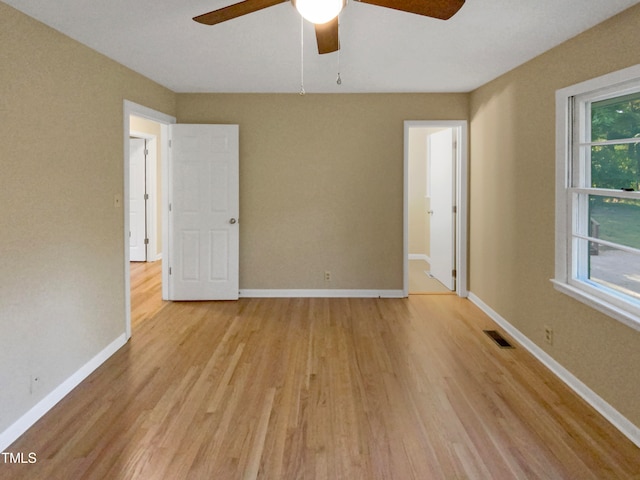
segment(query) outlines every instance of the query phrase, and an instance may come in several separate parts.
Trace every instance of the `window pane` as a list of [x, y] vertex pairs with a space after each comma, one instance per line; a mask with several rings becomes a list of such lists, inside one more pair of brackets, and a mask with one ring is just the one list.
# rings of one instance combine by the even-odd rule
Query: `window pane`
[[599, 284], [636, 299], [640, 301], [640, 255], [627, 252], [600, 245], [599, 251], [595, 254], [591, 249], [590, 258], [589, 279]]
[[640, 174], [640, 142], [627, 144], [595, 146], [591, 146], [591, 187], [596, 188], [603, 188], [614, 189], [631, 188], [635, 190], [639, 190]]
[[[640, 249], [640, 200], [627, 199], [611, 197], [604, 197], [591, 195], [589, 198], [589, 235], [593, 237], [598, 238], [619, 244], [635, 248]], [[605, 247], [599, 246], [600, 250]]]
[[640, 91], [632, 94], [618, 97], [597, 102], [591, 103], [591, 117], [592, 141], [599, 141], [629, 138], [636, 138], [640, 136]]

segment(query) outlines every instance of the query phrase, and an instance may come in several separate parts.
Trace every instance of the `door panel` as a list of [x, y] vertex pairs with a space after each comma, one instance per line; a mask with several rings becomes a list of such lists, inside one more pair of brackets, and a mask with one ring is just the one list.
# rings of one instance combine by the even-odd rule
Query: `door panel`
[[147, 261], [145, 238], [146, 238], [146, 204], [145, 195], [146, 185], [145, 172], [146, 168], [145, 161], [145, 140], [138, 138], [130, 138], [130, 186], [129, 191], [130, 223], [129, 227], [130, 235], [130, 261]]
[[211, 275], [210, 279], [214, 281], [227, 281], [229, 278], [229, 267], [227, 259], [229, 255], [229, 242], [230, 244], [229, 232], [224, 230], [210, 231], [211, 259]]
[[455, 264], [455, 215], [453, 211], [455, 194], [455, 179], [454, 168], [455, 162], [453, 129], [446, 129], [429, 136], [429, 150], [431, 197], [430, 241], [431, 274], [450, 290], [455, 290], [455, 280], [452, 272]]
[[200, 280], [200, 266], [199, 262], [200, 254], [200, 232], [196, 230], [183, 230], [181, 233], [181, 260], [180, 265], [183, 267], [177, 271], [182, 281], [196, 281]]
[[169, 251], [171, 274], [169, 278], [169, 295], [171, 300], [212, 300], [237, 299], [239, 286], [239, 226], [237, 220], [239, 212], [239, 150], [238, 125], [188, 125], [179, 124], [171, 126], [170, 195]]

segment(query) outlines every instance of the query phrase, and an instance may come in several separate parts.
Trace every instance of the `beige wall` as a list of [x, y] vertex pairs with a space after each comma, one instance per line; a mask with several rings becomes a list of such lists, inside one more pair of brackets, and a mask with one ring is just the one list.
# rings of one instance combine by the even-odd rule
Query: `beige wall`
[[[0, 203], [0, 253], [0, 433], [124, 332], [124, 229], [122, 208], [114, 208], [114, 195], [123, 196], [123, 100], [127, 99], [170, 114], [175, 114], [175, 94], [7, 6], [0, 2]], [[40, 382], [34, 393], [30, 393], [30, 375], [38, 375]]]
[[[640, 333], [554, 290], [549, 280], [554, 276], [555, 91], [560, 88], [640, 62], [640, 5], [579, 36], [473, 92], [471, 98], [470, 233], [470, 290], [537, 344], [635, 424], [640, 426]], [[554, 328], [554, 346], [549, 346], [543, 340], [543, 325]]]
[[[156, 192], [155, 215], [156, 253], [160, 255], [162, 252], [162, 163], [162, 138], [161, 125], [153, 121], [132, 115], [130, 118], [130, 130], [133, 132], [143, 133], [156, 136]], [[148, 261], [152, 261], [156, 258], [149, 258]]]
[[408, 170], [408, 215], [409, 231], [408, 246], [409, 254], [415, 254], [430, 255], [430, 223], [428, 214], [430, 199], [426, 197], [427, 191], [427, 140], [430, 129], [426, 127], [411, 127], [409, 131]]
[[[360, 94], [356, 95], [178, 94], [178, 123], [231, 123], [240, 125], [240, 284], [242, 289], [403, 289], [403, 140], [405, 120], [443, 120], [466, 119], [468, 114], [468, 94]], [[324, 277], [325, 270], [332, 271], [332, 281], [326, 284]]]

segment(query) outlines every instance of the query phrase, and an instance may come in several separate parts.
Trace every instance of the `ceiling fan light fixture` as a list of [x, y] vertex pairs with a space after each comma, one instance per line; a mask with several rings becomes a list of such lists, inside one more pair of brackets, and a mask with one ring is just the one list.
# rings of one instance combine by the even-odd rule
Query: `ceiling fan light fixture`
[[295, 0], [294, 3], [297, 10], [303, 18], [314, 24], [324, 24], [334, 19], [342, 10], [345, 4], [345, 0]]

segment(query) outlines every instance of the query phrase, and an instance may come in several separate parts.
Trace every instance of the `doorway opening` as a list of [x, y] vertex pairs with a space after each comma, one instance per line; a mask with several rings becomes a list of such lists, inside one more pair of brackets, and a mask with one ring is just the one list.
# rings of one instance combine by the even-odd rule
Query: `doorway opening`
[[403, 257], [404, 295], [420, 293], [454, 293], [466, 298], [467, 219], [467, 121], [405, 121], [404, 128], [404, 253]]
[[[166, 298], [165, 289], [167, 272], [162, 261], [163, 246], [167, 245], [166, 237], [167, 213], [165, 208], [166, 176], [166, 161], [168, 157], [169, 125], [175, 123], [175, 118], [129, 101], [124, 100], [124, 167], [123, 172], [124, 241], [125, 327], [127, 339], [131, 337], [132, 309], [135, 308], [135, 318], [151, 314], [163, 305], [162, 299]], [[135, 162], [131, 157], [136, 138], [144, 141], [147, 156], [144, 169], [132, 172]], [[144, 229], [145, 234], [142, 240], [144, 247], [144, 258], [132, 265], [131, 260], [141, 258], [132, 256], [132, 232], [135, 228]], [[138, 196], [142, 193], [146, 204], [138, 204], [137, 210], [144, 209], [144, 227], [140, 219], [137, 227], [132, 225], [132, 216], [136, 215], [133, 196]], [[160, 296], [156, 294], [142, 302], [138, 300], [149, 295], [137, 295], [144, 289], [161, 290]], [[136, 288], [136, 301], [132, 307], [132, 290]], [[144, 176], [142, 182], [137, 177]], [[137, 238], [138, 247], [141, 239]]]
[[162, 198], [158, 172], [161, 172], [162, 158], [157, 146], [162, 140], [161, 126], [156, 122], [131, 115], [130, 120], [130, 134], [129, 143], [130, 147], [129, 166], [129, 235], [130, 285], [132, 328], [135, 329], [138, 324], [151, 317], [164, 306], [162, 298]]

